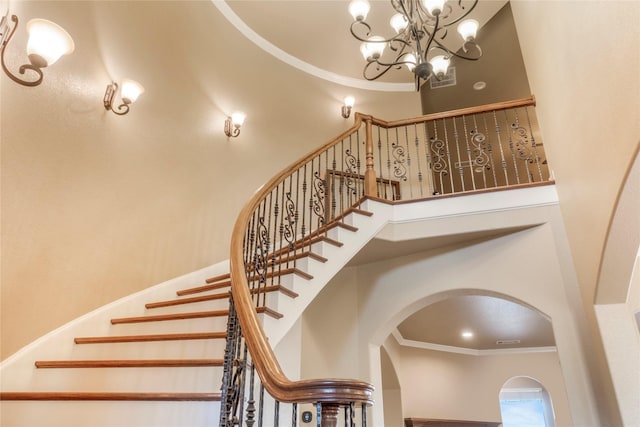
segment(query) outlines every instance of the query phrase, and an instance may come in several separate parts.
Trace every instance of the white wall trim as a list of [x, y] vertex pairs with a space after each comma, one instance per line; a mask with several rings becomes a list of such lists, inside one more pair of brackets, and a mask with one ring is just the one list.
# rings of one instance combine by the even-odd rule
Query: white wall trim
[[451, 346], [432, 343], [405, 339], [397, 328], [392, 333], [392, 334], [398, 343], [402, 346], [437, 351], [460, 354], [475, 356], [485, 356], [509, 354], [539, 353], [556, 352], [557, 350], [556, 346], [534, 347], [525, 347], [517, 348], [497, 349], [479, 350], [461, 347]]

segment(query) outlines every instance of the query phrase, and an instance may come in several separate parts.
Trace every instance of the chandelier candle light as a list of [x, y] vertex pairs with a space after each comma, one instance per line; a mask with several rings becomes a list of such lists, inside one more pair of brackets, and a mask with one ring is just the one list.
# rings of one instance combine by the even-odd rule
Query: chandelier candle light
[[[366, 21], [370, 6], [368, 0], [353, 0], [349, 5], [349, 11], [355, 21], [350, 26], [351, 33], [356, 39], [362, 42], [360, 50], [366, 61], [363, 72], [363, 77], [368, 80], [375, 80], [387, 73], [391, 68], [401, 69], [403, 65], [415, 74], [416, 90], [420, 87], [421, 81], [425, 81], [432, 76], [439, 80], [445, 75], [453, 57], [466, 60], [478, 60], [482, 55], [482, 51], [475, 41], [479, 23], [472, 19], [464, 19], [473, 11], [479, 0], [468, 1], [462, 0], [390, 0], [391, 5], [397, 13], [392, 16], [389, 22], [396, 34], [390, 38], [372, 35], [372, 28]], [[450, 26], [456, 25], [463, 42], [461, 53], [452, 50], [444, 44]], [[384, 56], [386, 47], [391, 53]]]

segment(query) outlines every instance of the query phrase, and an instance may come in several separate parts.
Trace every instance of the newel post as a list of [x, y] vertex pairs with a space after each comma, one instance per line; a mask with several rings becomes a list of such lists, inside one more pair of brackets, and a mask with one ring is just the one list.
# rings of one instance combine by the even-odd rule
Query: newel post
[[376, 173], [374, 167], [374, 152], [372, 132], [372, 120], [370, 116], [365, 119], [365, 155], [366, 163], [364, 192], [366, 196], [377, 197], [377, 186]]

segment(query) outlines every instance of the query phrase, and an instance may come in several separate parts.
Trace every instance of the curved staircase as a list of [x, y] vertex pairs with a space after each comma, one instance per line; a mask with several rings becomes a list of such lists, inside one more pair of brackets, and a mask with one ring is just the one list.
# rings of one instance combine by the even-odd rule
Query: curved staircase
[[[219, 425], [220, 392], [231, 279], [225, 264], [206, 269], [219, 271], [194, 286], [184, 287], [192, 277], [177, 278], [180, 285], [170, 283], [170, 292], [164, 283], [132, 298], [126, 298], [53, 332], [2, 364], [1, 423], [5, 427], [64, 426], [118, 427], [122, 426], [189, 427]], [[354, 207], [346, 217], [327, 226], [320, 232], [298, 243], [295, 255], [281, 250], [271, 256], [264, 303], [256, 309], [273, 346], [280, 341], [320, 290], [383, 225], [385, 221], [376, 221], [370, 212]], [[91, 328], [97, 332], [73, 335]], [[369, 231], [357, 233], [362, 224]]]

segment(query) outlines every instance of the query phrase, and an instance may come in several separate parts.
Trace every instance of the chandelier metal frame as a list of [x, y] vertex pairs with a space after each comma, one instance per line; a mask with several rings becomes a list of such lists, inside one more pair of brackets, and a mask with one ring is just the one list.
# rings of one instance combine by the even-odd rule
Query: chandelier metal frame
[[[393, 9], [404, 18], [406, 27], [396, 30], [397, 34], [390, 38], [386, 38], [372, 35], [372, 28], [366, 21], [368, 6], [367, 0], [353, 0], [352, 3], [366, 4], [366, 10], [357, 12], [350, 11], [354, 18], [349, 30], [353, 37], [362, 42], [361, 50], [367, 62], [363, 69], [363, 77], [370, 81], [380, 78], [393, 68], [400, 69], [404, 66], [415, 73], [416, 90], [419, 90], [422, 81], [426, 81], [432, 76], [439, 80], [445, 75], [451, 58], [473, 61], [482, 58], [482, 51], [475, 39], [475, 30], [472, 36], [463, 36], [462, 53], [455, 52], [444, 44], [450, 27], [456, 24], [463, 24], [463, 21], [475, 8], [479, 0], [473, 0], [471, 4], [463, 4], [463, 0], [442, 1], [435, 7], [429, 4], [440, 2], [429, 0], [390, 0]], [[390, 57], [381, 52], [388, 46], [393, 53]], [[439, 57], [440, 65], [433, 64], [434, 57]]]

